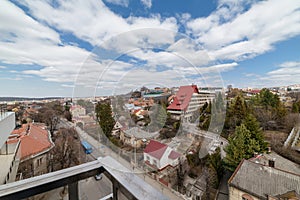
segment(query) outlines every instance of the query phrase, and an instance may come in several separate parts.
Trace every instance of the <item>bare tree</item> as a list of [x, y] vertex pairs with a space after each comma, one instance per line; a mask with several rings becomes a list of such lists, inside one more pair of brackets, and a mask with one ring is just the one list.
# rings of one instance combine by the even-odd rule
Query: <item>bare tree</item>
[[80, 154], [81, 149], [80, 140], [77, 133], [75, 129], [71, 128], [67, 129], [65, 128], [61, 128], [57, 133], [54, 139], [55, 141], [55, 146], [51, 151], [51, 157], [50, 166], [53, 171], [66, 168], [77, 165], [81, 163], [81, 158], [80, 160], [81, 154]]
[[54, 132], [57, 128], [57, 126], [59, 122], [59, 117], [55, 111], [48, 109], [50, 110], [46, 110], [46, 111], [43, 115], [44, 121], [46, 124], [47, 125], [52, 137]]

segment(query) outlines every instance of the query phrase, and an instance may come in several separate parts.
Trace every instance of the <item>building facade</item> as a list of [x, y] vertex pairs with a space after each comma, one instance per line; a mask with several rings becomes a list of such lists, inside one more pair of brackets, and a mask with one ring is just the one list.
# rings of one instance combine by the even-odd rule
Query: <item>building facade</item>
[[54, 147], [54, 143], [52, 141], [51, 136], [49, 132], [44, 124], [38, 124], [32, 123], [34, 124], [25, 124], [19, 129], [13, 131], [12, 136], [12, 140], [20, 139], [20, 162], [18, 171], [19, 179], [23, 179], [43, 174], [48, 172], [50, 167], [49, 162], [50, 158], [49, 151]]
[[15, 141], [10, 141], [10, 133], [14, 130], [15, 126], [15, 113], [13, 112], [2, 112], [1, 110], [0, 117], [0, 161], [1, 165], [0, 172], [0, 184], [4, 184], [15, 181], [16, 173], [18, 168], [19, 162], [19, 148], [20, 142], [19, 140]]
[[181, 154], [175, 151], [167, 145], [154, 140], [150, 140], [150, 142], [146, 147], [143, 154], [144, 154], [144, 161], [149, 170], [161, 170], [168, 166], [176, 167], [179, 163], [179, 159], [181, 155]]
[[178, 120], [181, 119], [185, 121], [191, 121], [200, 107], [204, 105], [207, 102], [211, 101], [215, 98], [215, 94], [214, 92], [204, 91], [199, 92], [197, 85], [190, 85], [186, 86], [181, 86], [176, 94], [173, 99], [173, 100], [169, 106], [168, 105], [167, 110], [171, 115], [171, 117]]

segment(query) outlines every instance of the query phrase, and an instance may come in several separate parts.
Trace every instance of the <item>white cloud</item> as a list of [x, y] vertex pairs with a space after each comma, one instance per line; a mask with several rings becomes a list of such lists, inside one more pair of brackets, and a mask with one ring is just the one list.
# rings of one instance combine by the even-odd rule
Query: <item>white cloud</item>
[[[205, 83], [204, 77], [212, 77], [216, 73], [232, 70], [238, 66], [237, 61], [248, 59], [274, 49], [274, 43], [288, 39], [300, 33], [300, 2], [291, 0], [273, 0], [263, 1], [247, 0], [243, 1], [225, 0], [219, 0], [217, 10], [206, 17], [192, 19], [190, 14], [186, 13], [177, 16], [181, 24], [186, 27], [186, 33], [194, 38], [192, 39], [178, 33], [179, 26], [175, 17], [165, 18], [158, 14], [153, 14], [148, 17], [142, 17], [130, 16], [125, 18], [113, 12], [101, 0], [72, 0], [68, 1], [58, 0], [55, 7], [48, 1], [37, 1], [25, 0], [22, 4], [29, 10], [31, 17], [12, 3], [1, 0], [0, 5], [3, 10], [0, 14], [0, 61], [5, 64], [24, 64], [41, 65], [42, 69], [32, 69], [23, 71], [23, 76], [32, 75], [40, 76], [47, 81], [63, 83], [62, 87], [70, 87], [75, 80], [75, 88], [81, 93], [89, 88], [93, 92], [99, 85], [108, 91], [109, 87], [121, 86], [127, 89], [137, 86], [142, 83], [155, 83], [164, 84], [169, 86], [194, 82]], [[280, 64], [280, 68], [268, 73], [269, 77], [285, 80], [293, 70], [298, 74], [299, 62], [289, 62]], [[96, 48], [90, 53], [78, 45], [64, 45], [60, 37], [61, 32], [74, 34], [77, 38], [88, 42]], [[128, 6], [128, 0], [104, 0], [119, 5]], [[142, 0], [146, 7], [151, 8], [152, 1]], [[211, 78], [211, 84], [222, 81]], [[122, 56], [127, 56], [129, 60], [121, 60]]]
[[[48, 27], [41, 24], [25, 14], [23, 10], [11, 3], [6, 1], [1, 1], [0, 3], [3, 10], [0, 14], [0, 19], [6, 19], [4, 20], [0, 20], [0, 35], [2, 36], [0, 40], [0, 59], [2, 63], [17, 64], [39, 65], [45, 67], [40, 70], [28, 70], [23, 73], [28, 74], [38, 75], [49, 81], [64, 80], [64, 82], [71, 82], [78, 70], [81, 64], [91, 53], [84, 50], [78, 47], [65, 45], [65, 46], [61, 44], [60, 38], [58, 33]], [[51, 78], [51, 74], [56, 74], [57, 78]]]
[[[127, 18], [123, 18], [119, 15], [111, 11], [102, 1], [98, 0], [85, 1], [85, 0], [60, 1], [59, 6], [54, 8], [50, 3], [45, 1], [33, 2], [29, 0], [26, 0], [24, 4], [30, 11], [33, 16], [60, 30], [72, 32], [75, 36], [89, 42], [93, 45], [98, 45], [102, 43], [106, 40], [122, 33], [139, 29], [150, 28], [177, 31], [178, 27], [175, 18], [169, 18], [163, 19], [158, 15], [153, 15], [147, 18], [145, 17], [138, 17], [130, 16]], [[151, 31], [145, 36], [154, 38], [155, 34]], [[155, 38], [159, 39], [160, 34]], [[136, 38], [140, 40], [145, 38]]]
[[151, 8], [152, 6], [152, 0], [141, 0], [142, 4], [147, 8]]
[[206, 18], [200, 18], [190, 21], [187, 25], [190, 31], [197, 39], [197, 41], [203, 44], [205, 48], [208, 48], [217, 59], [227, 59], [240, 60], [249, 58], [266, 52], [272, 49], [274, 44], [280, 41], [286, 40], [300, 33], [300, 2], [291, 0], [282, 1], [280, 0], [269, 0], [256, 3], [253, 4], [249, 10], [245, 11], [238, 9], [232, 13], [238, 13], [236, 14], [230, 15], [224, 23], [219, 19], [225, 14], [219, 14], [220, 10], [218, 10], [214, 13]]
[[275, 69], [266, 73], [266, 76], [260, 78], [262, 81], [270, 86], [275, 85], [283, 86], [299, 83], [300, 77], [300, 62], [296, 61], [292, 61], [288, 62], [285, 62], [280, 64], [277, 69]]
[[279, 65], [279, 66], [283, 68], [287, 68], [300, 67], [300, 62], [291, 61], [289, 62], [285, 62]]
[[0, 66], [0, 69], [4, 69], [8, 67], [5, 66]]
[[128, 7], [129, 3], [129, 0], [105, 0], [106, 2], [118, 5], [126, 7]]

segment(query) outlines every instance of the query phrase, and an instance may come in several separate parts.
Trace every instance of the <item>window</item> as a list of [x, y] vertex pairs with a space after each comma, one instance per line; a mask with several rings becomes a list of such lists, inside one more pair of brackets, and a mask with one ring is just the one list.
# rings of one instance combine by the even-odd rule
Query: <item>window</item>
[[42, 158], [39, 158], [37, 161], [37, 166], [40, 166], [42, 163]]
[[246, 194], [243, 194], [242, 196], [242, 200], [253, 200], [253, 199], [250, 195]]
[[156, 165], [158, 167], [157, 161], [155, 160], [153, 160], [154, 165]]

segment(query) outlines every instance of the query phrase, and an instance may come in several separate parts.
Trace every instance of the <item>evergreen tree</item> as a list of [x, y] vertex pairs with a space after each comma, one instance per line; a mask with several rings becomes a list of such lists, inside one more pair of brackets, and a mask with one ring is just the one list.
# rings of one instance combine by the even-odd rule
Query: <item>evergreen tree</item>
[[199, 126], [200, 129], [205, 130], [207, 131], [209, 127], [211, 119], [212, 104], [211, 102], [207, 103], [207, 101], [200, 109]]
[[224, 171], [224, 169], [222, 160], [221, 155], [221, 151], [219, 147], [218, 146], [215, 153], [210, 155], [208, 158], [208, 165], [213, 171], [216, 175], [216, 180], [213, 180], [213, 182], [215, 186], [215, 188], [217, 188]]
[[276, 121], [278, 126], [279, 125], [283, 126], [285, 120], [283, 119], [287, 116], [287, 111], [284, 105], [280, 100], [278, 95], [273, 93], [269, 90], [268, 89], [264, 88], [255, 97], [251, 99], [255, 111], [254, 113], [261, 123], [264, 128], [268, 128], [268, 122], [271, 121]]
[[254, 156], [254, 152], [261, 152], [262, 150], [259, 145], [259, 142], [255, 139], [251, 137], [251, 133], [246, 127], [244, 124], [242, 124], [236, 128], [235, 133], [231, 136], [230, 136], [228, 140], [229, 142], [228, 146], [225, 148], [226, 156], [224, 159], [225, 166], [228, 170], [233, 171], [234, 171], [243, 158], [248, 159]]
[[259, 144], [261, 151], [264, 151], [267, 147], [267, 143], [266, 143], [263, 135], [262, 128], [261, 128], [259, 123], [255, 117], [251, 114], [248, 114], [246, 118], [243, 122], [243, 123], [250, 132], [251, 136], [251, 138], [255, 139]]
[[231, 102], [228, 103], [227, 108], [225, 122], [223, 131], [223, 135], [228, 135], [234, 131], [237, 126], [241, 125], [241, 124], [246, 117], [247, 115], [250, 111], [247, 106], [242, 94], [238, 94]]
[[106, 102], [98, 102], [96, 106], [96, 114], [97, 120], [104, 134], [109, 138], [110, 138], [112, 129], [113, 129], [115, 122], [112, 115], [112, 110], [110, 104]]

